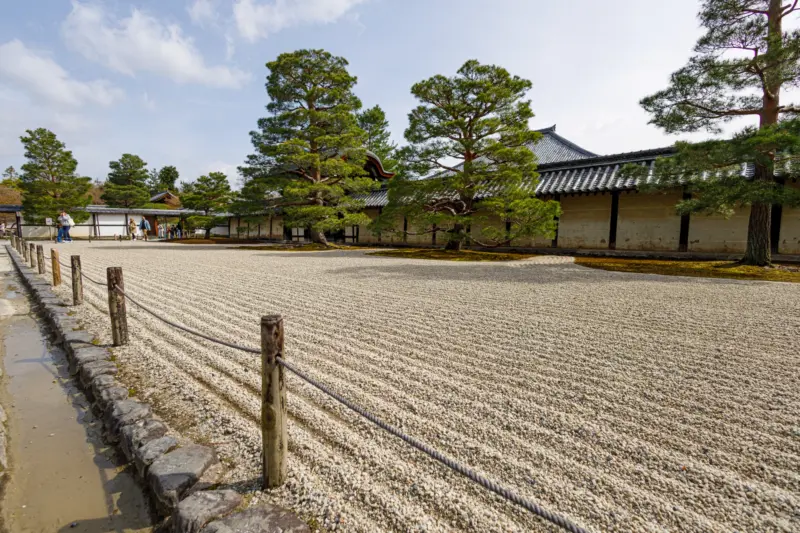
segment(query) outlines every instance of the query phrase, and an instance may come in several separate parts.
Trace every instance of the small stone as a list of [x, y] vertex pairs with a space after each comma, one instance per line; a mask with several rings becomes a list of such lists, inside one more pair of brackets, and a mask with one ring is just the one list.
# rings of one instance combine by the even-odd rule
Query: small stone
[[100, 393], [104, 390], [118, 385], [113, 375], [101, 375], [94, 378], [91, 384], [90, 390], [94, 398], [99, 397]]
[[133, 461], [135, 451], [146, 443], [158, 438], [163, 437], [167, 431], [167, 427], [161, 422], [152, 418], [148, 418], [126, 426], [122, 428], [120, 435], [120, 441], [123, 452], [129, 461]]
[[122, 427], [143, 419], [151, 415], [151, 408], [149, 404], [145, 404], [132, 400], [113, 401], [106, 409], [104, 419], [107, 439], [111, 443], [116, 443], [119, 439], [119, 433]]
[[128, 398], [128, 391], [125, 387], [115, 386], [114, 387], [110, 387], [101, 391], [98, 400], [103, 406], [112, 402], [124, 400]]
[[203, 491], [195, 493], [179, 503], [176, 511], [173, 515], [174, 533], [199, 533], [206, 524], [210, 521], [224, 516], [231, 512], [241, 504], [243, 499], [241, 495], [232, 490], [221, 490], [217, 491]]
[[107, 350], [94, 346], [75, 348], [72, 360], [72, 365], [73, 373], [75, 373], [86, 364], [93, 362], [108, 360], [110, 355]]
[[220, 520], [212, 522], [201, 531], [201, 533], [311, 533], [309, 526], [290, 511], [275, 505], [267, 504], [263, 506], [253, 507]]
[[119, 371], [113, 362], [107, 361], [96, 361], [94, 362], [85, 364], [80, 368], [81, 382], [85, 387], [90, 387], [91, 384], [94, 378], [101, 375], [114, 375]]
[[157, 459], [177, 447], [178, 443], [176, 439], [170, 436], [164, 436], [150, 441], [134, 451], [134, 463], [141, 477], [145, 477], [147, 468]]
[[147, 477], [149, 485], [152, 489], [156, 499], [157, 507], [165, 514], [169, 514], [177, 505], [181, 497], [190, 487], [196, 483], [210, 465], [214, 464], [217, 460], [213, 449], [197, 445], [193, 445], [175, 450], [162, 456], [153, 462], [149, 469]]

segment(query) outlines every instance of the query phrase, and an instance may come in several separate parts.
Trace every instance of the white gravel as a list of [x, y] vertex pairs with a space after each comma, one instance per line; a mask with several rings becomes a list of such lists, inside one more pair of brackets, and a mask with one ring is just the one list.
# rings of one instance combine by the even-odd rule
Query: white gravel
[[[542, 505], [594, 531], [674, 531], [689, 532], [800, 531], [800, 285], [623, 274], [582, 268], [561, 257], [510, 263], [449, 263], [364, 256], [363, 252], [267, 252], [206, 247], [123, 242], [59, 245], [63, 261], [78, 252], [88, 275], [104, 280], [106, 266], [123, 266], [126, 290], [172, 319], [230, 341], [259, 346], [259, 315], [281, 313], [286, 319], [286, 356], [302, 369], [397, 426]], [[228, 481], [242, 491], [289, 506], [329, 530], [362, 531], [452, 531], [519, 532], [556, 530], [423, 456], [295, 378], [289, 377], [289, 483], [271, 494], [259, 494], [259, 360], [254, 356], [208, 343], [172, 329], [129, 305], [131, 345], [114, 350], [123, 369], [121, 379], [139, 392], [173, 427], [196, 439], [215, 444], [231, 470]], [[77, 313], [91, 332], [109, 343], [106, 290], [86, 284], [86, 305]]]

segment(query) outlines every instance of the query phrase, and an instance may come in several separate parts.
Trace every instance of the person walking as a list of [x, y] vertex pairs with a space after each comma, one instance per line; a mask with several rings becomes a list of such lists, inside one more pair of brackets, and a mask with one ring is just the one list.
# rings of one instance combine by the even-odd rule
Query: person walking
[[137, 226], [133, 218], [129, 219], [128, 227], [130, 236], [130, 240], [136, 240], [136, 234]]
[[70, 215], [67, 214], [63, 209], [57, 219], [58, 225], [59, 225], [57, 242], [72, 242], [72, 240], [69, 232], [74, 223]]
[[151, 227], [149, 221], [144, 217], [143, 216], [142, 220], [139, 225], [139, 229], [141, 230], [144, 241], [148, 241], [148, 233], [151, 229]]

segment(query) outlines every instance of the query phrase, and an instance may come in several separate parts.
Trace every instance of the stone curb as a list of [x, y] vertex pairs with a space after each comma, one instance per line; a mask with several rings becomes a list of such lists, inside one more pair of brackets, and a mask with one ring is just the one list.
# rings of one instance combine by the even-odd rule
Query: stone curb
[[[233, 490], [197, 490], [216, 485], [215, 480], [210, 482], [204, 475], [218, 477], [221, 473], [215, 451], [211, 448], [190, 443], [177, 447], [177, 441], [166, 433], [167, 427], [154, 417], [150, 405], [128, 398], [128, 390], [114, 379], [118, 369], [109, 350], [95, 345], [92, 338], [69, 313], [69, 308], [35, 270], [30, 268], [10, 245], [5, 246], [16, 270], [37, 306], [40, 315], [50, 327], [56, 343], [65, 349], [68, 358], [70, 371], [91, 402], [94, 411], [100, 413], [105, 429], [105, 439], [118, 447], [123, 456], [133, 465], [161, 518], [169, 518], [169, 529], [178, 533], [221, 531], [223, 522], [246, 523], [253, 509], [231, 514], [242, 505], [242, 497]], [[293, 514], [279, 507], [269, 506], [259, 511], [262, 520], [253, 527], [223, 530], [239, 533], [269, 533], [283, 531], [310, 533], [308, 526]], [[5, 438], [3, 431], [4, 412], [0, 409], [0, 480], [6, 467], [3, 463]]]

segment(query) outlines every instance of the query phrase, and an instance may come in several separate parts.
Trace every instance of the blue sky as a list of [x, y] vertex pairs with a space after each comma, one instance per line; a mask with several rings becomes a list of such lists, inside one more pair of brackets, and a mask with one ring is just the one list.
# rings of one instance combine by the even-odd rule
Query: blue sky
[[596, 153], [612, 153], [664, 146], [677, 140], [647, 124], [648, 116], [637, 106], [640, 98], [665, 86], [670, 73], [684, 64], [700, 32], [696, 19], [698, 0], [570, 0], [105, 0], [30, 0], [11, 3], [5, 0], [0, 34], [0, 168], [23, 163], [23, 152], [19, 137], [27, 128], [50, 127], [78, 157], [80, 174], [104, 180], [110, 162], [126, 152], [138, 154], [153, 167], [175, 164], [186, 182], [212, 170], [226, 171], [234, 184], [239, 181], [235, 170], [251, 149], [248, 133], [265, 113], [265, 64], [280, 53], [301, 48], [323, 48], [347, 58], [359, 80], [356, 90], [366, 107], [379, 104], [386, 110], [395, 140], [402, 143], [408, 113], [416, 103], [408, 91], [413, 83], [438, 73], [452, 74], [467, 58], [500, 65], [534, 83], [529, 95], [536, 115], [530, 126], [538, 128], [556, 124], [560, 134]]

